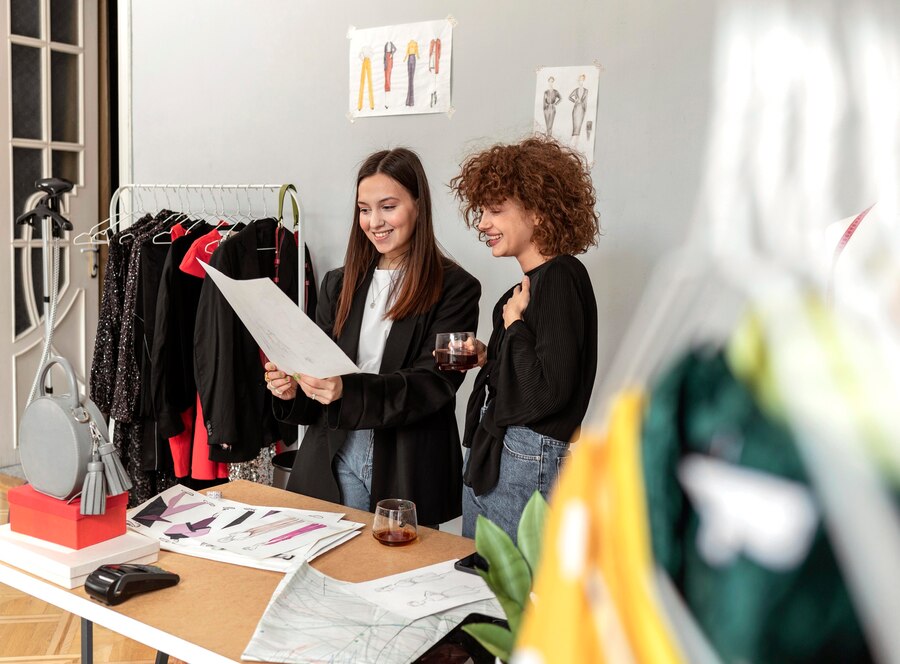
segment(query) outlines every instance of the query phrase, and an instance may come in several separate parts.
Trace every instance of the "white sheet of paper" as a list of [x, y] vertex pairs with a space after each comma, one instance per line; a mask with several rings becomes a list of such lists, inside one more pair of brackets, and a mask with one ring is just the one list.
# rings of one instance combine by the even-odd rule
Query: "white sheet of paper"
[[202, 266], [269, 359], [281, 370], [289, 374], [301, 373], [318, 378], [327, 378], [361, 371], [336, 343], [268, 278], [237, 280], [230, 278], [211, 266], [200, 261]]
[[296, 572], [287, 575], [275, 591], [241, 660], [302, 664], [327, 661], [333, 664], [375, 664], [379, 662], [407, 662], [413, 660], [437, 641], [470, 613], [502, 616], [502, 610], [495, 599], [485, 600], [415, 621], [394, 614], [351, 593], [350, 588], [355, 585], [329, 578], [305, 564], [301, 564]]
[[473, 602], [493, 598], [493, 593], [479, 576], [457, 571], [454, 567], [455, 559], [367, 582], [352, 584], [347, 587], [348, 591], [396, 614], [414, 620]]

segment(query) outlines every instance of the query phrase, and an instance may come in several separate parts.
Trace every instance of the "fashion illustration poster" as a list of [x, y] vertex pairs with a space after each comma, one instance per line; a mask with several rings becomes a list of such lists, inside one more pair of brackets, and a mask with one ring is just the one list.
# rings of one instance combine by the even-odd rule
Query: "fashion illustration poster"
[[583, 154], [589, 167], [593, 166], [596, 129], [597, 105], [600, 68], [592, 64], [584, 66], [562, 67], [541, 67], [537, 69], [534, 108], [534, 133], [550, 136]]
[[450, 95], [452, 39], [453, 19], [440, 20], [363, 29], [352, 28], [348, 31], [349, 47], [349, 113], [352, 118], [376, 116], [448, 112], [451, 108]]

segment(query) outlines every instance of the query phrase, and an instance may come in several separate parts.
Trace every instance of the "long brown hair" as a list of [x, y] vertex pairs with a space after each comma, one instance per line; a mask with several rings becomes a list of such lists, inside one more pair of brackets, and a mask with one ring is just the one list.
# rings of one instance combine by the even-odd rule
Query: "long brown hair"
[[[438, 302], [443, 286], [443, 257], [434, 235], [430, 190], [423, 166], [417, 154], [405, 147], [375, 152], [364, 161], [357, 174], [357, 193], [361, 180], [379, 173], [389, 176], [405, 188], [417, 202], [418, 211], [407, 255], [402, 266], [397, 295], [386, 316], [394, 321], [426, 312]], [[345, 257], [343, 281], [334, 321], [334, 336], [340, 337], [348, 318], [354, 294], [364, 281], [370, 267], [379, 254], [360, 226], [358, 205], [354, 205], [353, 221]]]

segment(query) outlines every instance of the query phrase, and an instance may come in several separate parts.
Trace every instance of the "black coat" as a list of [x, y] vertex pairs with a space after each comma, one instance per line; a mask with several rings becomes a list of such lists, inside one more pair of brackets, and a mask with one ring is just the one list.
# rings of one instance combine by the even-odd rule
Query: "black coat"
[[[205, 279], [200, 296], [194, 334], [194, 371], [210, 447], [209, 458], [214, 461], [232, 463], [250, 461], [258, 456], [262, 447], [280, 440], [290, 443], [296, 440], [296, 428], [281, 426], [272, 415], [271, 395], [266, 386], [258, 345], [211, 279]], [[274, 251], [268, 250], [275, 246], [276, 224], [274, 218], [256, 221], [221, 245], [212, 256], [210, 264], [229, 277], [237, 279], [274, 278]], [[279, 288], [296, 302], [298, 298], [298, 253], [292, 233], [286, 232], [280, 235], [280, 251]]]
[[[461, 477], [462, 459], [455, 410], [455, 396], [466, 375], [461, 372], [437, 370], [432, 353], [437, 332], [476, 331], [481, 284], [459, 266], [446, 261], [441, 299], [427, 313], [393, 321], [378, 374], [363, 373], [343, 375], [343, 397], [326, 407], [302, 395], [291, 401], [273, 400], [276, 415], [285, 422], [310, 425], [298, 451], [287, 489], [337, 503], [342, 499], [333, 470], [333, 459], [343, 444], [348, 430], [374, 429], [374, 444], [370, 511], [381, 498], [403, 498], [415, 501], [419, 523], [436, 524], [461, 515]], [[374, 268], [374, 263], [354, 297], [342, 336], [336, 342], [350, 358], [356, 360], [361, 323]], [[323, 281], [317, 309], [317, 324], [333, 338], [334, 317], [343, 279], [343, 268], [328, 273]]]

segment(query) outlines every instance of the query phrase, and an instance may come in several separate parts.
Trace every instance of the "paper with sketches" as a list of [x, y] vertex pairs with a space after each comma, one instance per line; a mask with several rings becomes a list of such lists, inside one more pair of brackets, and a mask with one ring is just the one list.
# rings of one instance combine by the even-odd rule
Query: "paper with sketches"
[[[336, 523], [342, 520], [346, 513], [339, 512], [331, 512], [308, 510], [292, 508], [261, 506], [252, 506], [252, 510], [257, 512], [264, 511], [268, 511], [273, 513], [280, 512], [298, 516], [306, 520], [319, 521], [327, 523]], [[219, 502], [224, 506], [231, 506], [241, 508], [249, 508], [246, 504], [219, 498]]]
[[562, 144], [571, 147], [585, 157], [588, 167], [593, 167], [600, 74], [599, 66], [593, 65], [571, 67], [542, 67], [537, 70], [534, 106], [534, 130], [536, 134], [552, 137]]
[[127, 526], [133, 530], [158, 540], [162, 549], [215, 560], [277, 571], [285, 571], [350, 539], [364, 525], [342, 519], [343, 514], [283, 508], [257, 507], [228, 500], [210, 498], [180, 485], [176, 485], [142, 504], [128, 511]]
[[502, 611], [495, 599], [480, 601], [414, 621], [392, 613], [348, 591], [350, 584], [327, 577], [304, 564], [283, 580], [274, 593], [243, 655], [242, 660], [297, 664], [327, 661], [333, 664], [365, 664], [379, 662], [405, 662], [413, 660], [435, 643], [471, 612], [502, 617]]
[[289, 374], [303, 373], [318, 378], [325, 378], [359, 372], [358, 368], [326, 333], [319, 328], [272, 280], [265, 278], [245, 280], [232, 279], [213, 267], [200, 261], [200, 263], [271, 362]]
[[479, 576], [457, 571], [454, 567], [455, 559], [367, 582], [349, 585], [348, 591], [406, 618], [414, 620], [476, 601], [492, 598], [493, 593]]
[[450, 108], [453, 19], [431, 21], [351, 30], [348, 34], [349, 41], [349, 114], [350, 118], [449, 112]]

